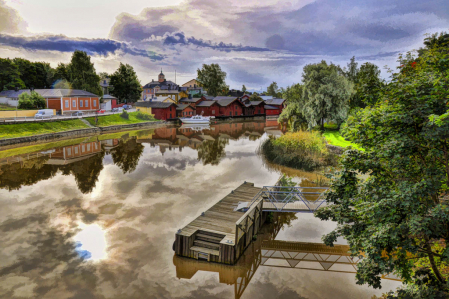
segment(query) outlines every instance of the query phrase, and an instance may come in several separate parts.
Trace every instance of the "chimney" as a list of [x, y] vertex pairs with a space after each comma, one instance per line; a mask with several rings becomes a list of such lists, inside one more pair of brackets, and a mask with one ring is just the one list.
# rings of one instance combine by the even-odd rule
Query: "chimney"
[[18, 92], [19, 91], [19, 87], [15, 87], [15, 91]]
[[188, 97], [190, 99], [192, 99], [192, 94], [189, 94]]

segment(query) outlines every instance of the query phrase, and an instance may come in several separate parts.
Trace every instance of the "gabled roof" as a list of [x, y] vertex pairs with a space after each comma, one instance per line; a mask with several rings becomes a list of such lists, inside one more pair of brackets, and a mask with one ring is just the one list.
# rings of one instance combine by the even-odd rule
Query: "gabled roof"
[[[99, 96], [83, 90], [69, 89], [37, 89], [33, 90], [45, 98], [60, 97], [97, 97]], [[30, 94], [32, 92], [28, 89], [24, 90], [15, 91], [13, 90], [4, 91], [0, 92], [0, 97], [4, 97], [17, 98], [21, 93], [26, 93]]]
[[185, 87], [185, 85], [192, 85], [196, 84], [196, 79], [192, 79], [182, 85], [183, 86]]
[[225, 107], [229, 105], [235, 101], [236, 101], [243, 105], [238, 99], [239, 98], [233, 97], [224, 97], [217, 100], [214, 99], [220, 106]]
[[176, 94], [180, 92], [176, 89], [172, 89], [170, 90], [162, 90], [156, 91], [156, 94], [165, 94], [169, 93]]
[[144, 86], [143, 87], [144, 89], [149, 88], [153, 88], [157, 86], [161, 87], [162, 86], [166, 85], [168, 86], [169, 84], [173, 86], [178, 86], [175, 82], [166, 80], [168, 81], [161, 82], [157, 81], [153, 81], [148, 83]]
[[186, 97], [184, 97], [179, 100], [180, 102], [189, 103], [195, 103], [201, 100], [201, 98], [194, 98], [190, 99]]
[[109, 95], [103, 95], [103, 100], [109, 100], [116, 99], [116, 97]]
[[272, 106], [268, 105], [266, 105], [263, 107], [267, 110], [277, 110], [280, 108]]
[[214, 100], [215, 97], [211, 96], [201, 96], [203, 97], [207, 100]]
[[200, 102], [200, 103], [195, 106], [197, 107], [209, 107], [217, 103], [216, 101], [204, 101]]
[[193, 110], [194, 108], [188, 104], [179, 104], [176, 109], [177, 110], [183, 110], [187, 108], [188, 107], [192, 108]]
[[264, 102], [262, 101], [250, 101], [250, 104], [253, 106], [257, 106], [261, 104], [262, 103]]
[[177, 105], [171, 102], [165, 103], [167, 102], [136, 102], [135, 105], [137, 107], [142, 107], [159, 108], [167, 108], [173, 105], [177, 106]]
[[284, 105], [282, 104], [286, 101], [284, 99], [274, 98], [273, 99], [265, 100], [265, 103], [268, 105]]

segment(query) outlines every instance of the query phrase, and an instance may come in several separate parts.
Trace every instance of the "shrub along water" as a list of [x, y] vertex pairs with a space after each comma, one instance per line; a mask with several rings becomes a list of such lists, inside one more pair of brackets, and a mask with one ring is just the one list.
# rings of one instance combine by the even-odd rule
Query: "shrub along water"
[[270, 162], [295, 168], [311, 171], [321, 167], [336, 164], [335, 156], [328, 151], [324, 140], [319, 132], [313, 131], [299, 131], [294, 133], [288, 133], [278, 138], [271, 137], [262, 144], [260, 151], [265, 157]]

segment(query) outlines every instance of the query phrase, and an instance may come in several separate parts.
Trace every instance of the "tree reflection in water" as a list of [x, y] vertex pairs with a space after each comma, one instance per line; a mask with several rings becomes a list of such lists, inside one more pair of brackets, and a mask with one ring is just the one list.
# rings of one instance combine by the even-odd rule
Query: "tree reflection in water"
[[203, 162], [204, 166], [209, 164], [214, 165], [218, 165], [222, 158], [226, 157], [225, 148], [229, 143], [229, 140], [224, 138], [218, 138], [213, 141], [208, 140], [203, 142], [198, 148], [198, 160]]
[[128, 173], [132, 173], [136, 168], [138, 164], [140, 158], [143, 152], [144, 147], [141, 143], [137, 143], [137, 139], [133, 138], [126, 141], [122, 140], [119, 141], [119, 145], [113, 149], [111, 153], [114, 164], [118, 166], [122, 170], [124, 174]]

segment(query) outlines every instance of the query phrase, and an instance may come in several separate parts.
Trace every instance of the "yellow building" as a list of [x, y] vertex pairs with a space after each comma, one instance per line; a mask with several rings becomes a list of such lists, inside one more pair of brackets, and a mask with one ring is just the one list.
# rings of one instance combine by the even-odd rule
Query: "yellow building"
[[[187, 93], [183, 91], [173, 90], [159, 90], [161, 91], [156, 91], [156, 95], [158, 98], [161, 97], [167, 97], [173, 100], [175, 104], [178, 104], [180, 99], [185, 97], [189, 97]], [[166, 102], [165, 100], [164, 102]]]

